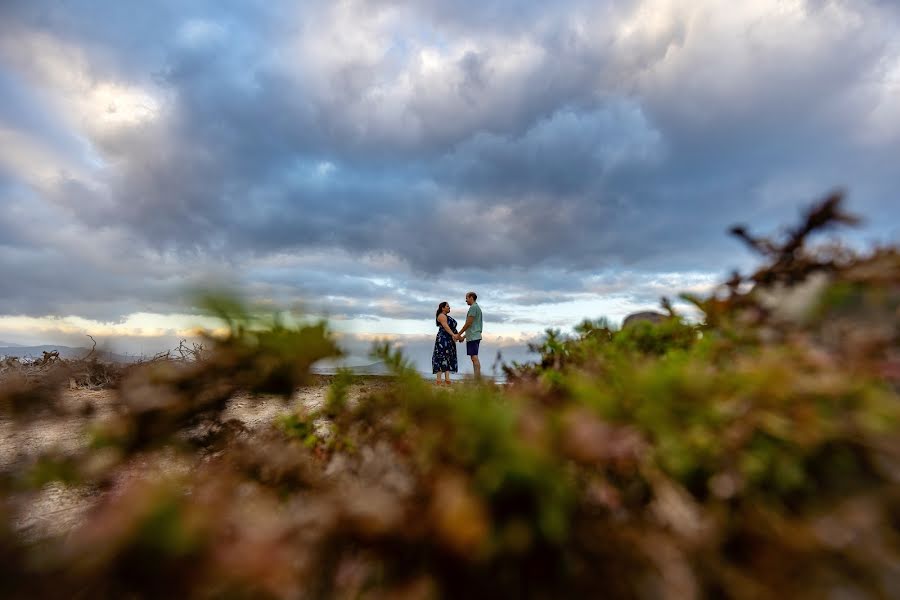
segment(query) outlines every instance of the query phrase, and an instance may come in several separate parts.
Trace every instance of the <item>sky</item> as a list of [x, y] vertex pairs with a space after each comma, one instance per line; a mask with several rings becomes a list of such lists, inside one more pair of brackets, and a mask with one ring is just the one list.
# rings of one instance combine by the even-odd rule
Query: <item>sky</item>
[[522, 359], [526, 343], [548, 328], [569, 329], [584, 318], [620, 318], [684, 291], [707, 292], [734, 268], [749, 269], [755, 261], [725, 230], [738, 222], [764, 233], [795, 221], [802, 208], [837, 187], [848, 191], [848, 208], [865, 219], [865, 228], [850, 235], [861, 244], [900, 240], [900, 5], [892, 0], [620, 0], [501, 0], [237, 1], [1, 0], [0, 5], [0, 342], [84, 345], [88, 333], [118, 352], [149, 353], [171, 346], [204, 322], [192, 299], [197, 289], [226, 288], [259, 305], [327, 317], [350, 353], [362, 356], [373, 339], [396, 339], [427, 369], [437, 303], [449, 300], [453, 317], [464, 320], [466, 291], [477, 290], [485, 318], [484, 353]]

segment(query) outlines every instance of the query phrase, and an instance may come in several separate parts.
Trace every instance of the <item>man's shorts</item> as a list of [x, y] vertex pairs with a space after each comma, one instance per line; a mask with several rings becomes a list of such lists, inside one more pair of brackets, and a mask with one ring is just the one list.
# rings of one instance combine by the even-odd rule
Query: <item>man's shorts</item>
[[476, 356], [478, 355], [481, 339], [476, 340], [466, 341], [466, 351], [467, 355], [472, 356]]

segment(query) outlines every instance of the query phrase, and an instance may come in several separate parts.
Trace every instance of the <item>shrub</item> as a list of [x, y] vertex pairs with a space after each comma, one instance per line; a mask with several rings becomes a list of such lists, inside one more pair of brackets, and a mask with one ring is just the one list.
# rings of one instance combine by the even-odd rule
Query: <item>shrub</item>
[[[118, 393], [118, 417], [97, 435], [102, 442], [69, 456], [52, 456], [6, 468], [0, 481], [0, 591], [12, 597], [58, 596], [64, 590], [79, 590], [83, 596], [182, 597], [611, 597], [615, 598], [896, 596], [900, 590], [895, 567], [900, 561], [900, 471], [900, 421], [897, 306], [900, 301], [900, 253], [887, 247], [862, 256], [808, 246], [807, 237], [819, 229], [847, 221], [838, 198], [828, 198], [781, 241], [757, 239], [739, 227], [735, 234], [765, 255], [766, 264], [750, 277], [737, 275], [708, 298], [691, 298], [706, 317], [696, 325], [674, 315], [664, 322], [616, 331], [604, 320], [583, 322], [571, 338], [551, 330], [539, 345], [537, 363], [508, 367], [509, 386], [469, 385], [447, 390], [423, 382], [402, 354], [384, 345], [374, 351], [392, 369], [392, 382], [351, 403], [349, 373], [336, 376], [322, 409], [286, 414], [270, 427], [253, 433], [221, 423], [222, 410], [235, 392], [290, 394], [309, 379], [312, 361], [338, 352], [323, 323], [289, 326], [221, 298], [211, 305], [227, 325], [228, 335], [210, 339], [210, 355], [188, 365], [149, 364], [124, 379]], [[53, 477], [106, 489], [76, 532], [61, 538], [26, 540], [14, 533], [15, 515], [34, 487]], [[204, 419], [219, 424], [222, 436], [200, 438], [200, 453], [183, 444], [185, 434]]]

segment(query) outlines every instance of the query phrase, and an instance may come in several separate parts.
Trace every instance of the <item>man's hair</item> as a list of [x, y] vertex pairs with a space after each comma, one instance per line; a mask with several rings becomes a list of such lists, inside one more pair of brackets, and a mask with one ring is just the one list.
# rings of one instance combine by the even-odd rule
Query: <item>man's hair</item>
[[473, 301], [477, 301], [477, 294], [473, 291], [471, 291], [466, 294], [467, 297], [470, 296], [472, 297]]

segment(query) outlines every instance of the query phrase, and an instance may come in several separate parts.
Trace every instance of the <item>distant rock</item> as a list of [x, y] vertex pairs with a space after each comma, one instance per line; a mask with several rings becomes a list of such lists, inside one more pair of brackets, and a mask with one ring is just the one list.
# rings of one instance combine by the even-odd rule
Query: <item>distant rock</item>
[[638, 322], [642, 322], [659, 323], [667, 319], [669, 315], [653, 311], [643, 311], [630, 314], [624, 318], [623, 325], [622, 324], [623, 329]]

